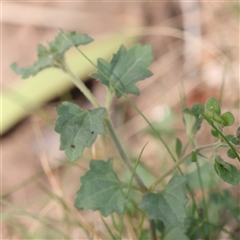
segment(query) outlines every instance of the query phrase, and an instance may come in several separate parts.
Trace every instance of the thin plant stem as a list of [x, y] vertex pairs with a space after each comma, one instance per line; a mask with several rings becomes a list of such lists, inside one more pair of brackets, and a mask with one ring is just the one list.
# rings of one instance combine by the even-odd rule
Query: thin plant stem
[[[206, 145], [204, 145], [200, 147], [198, 147], [194, 149], [189, 153], [183, 157], [177, 162], [176, 162], [174, 166], [173, 166], [168, 170], [158, 179], [149, 187], [150, 191], [153, 191], [156, 186], [157, 185], [164, 179], [169, 175], [174, 172], [177, 168], [189, 158], [194, 151], [198, 152], [202, 150], [210, 149], [215, 147], [219, 147], [223, 145], [222, 143], [217, 142], [212, 144]], [[225, 147], [225, 144], [224, 145]]]
[[203, 114], [202, 113], [203, 118], [215, 129], [213, 130], [216, 130], [219, 135], [224, 139], [226, 143], [236, 155], [238, 160], [239, 162], [240, 160], [240, 158], [236, 150], [226, 137], [223, 135], [221, 131], [219, 131], [219, 130], [212, 121], [211, 121]]
[[71, 80], [74, 84], [84, 95], [91, 103], [95, 108], [100, 107], [99, 103], [97, 101], [89, 90], [85, 85], [72, 71], [65, 61], [64, 62], [64, 69], [62, 69], [64, 72], [68, 74], [71, 78]]
[[[79, 89], [92, 104], [95, 107], [100, 107], [99, 103], [97, 101], [92, 94], [83, 83], [71, 70], [67, 65], [68, 64], [64, 63], [64, 67], [62, 70], [66, 72], [71, 78], [72, 81]], [[134, 168], [130, 160], [123, 149], [123, 148], [117, 136], [110, 120], [109, 116], [104, 118], [104, 121], [115, 144], [118, 150], [120, 155], [127, 166], [131, 172], [135, 169]], [[139, 177], [136, 172], [135, 176], [136, 180], [143, 192], [147, 192], [147, 188], [142, 181], [140, 177]]]
[[151, 237], [152, 240], [157, 240], [156, 232], [155, 223], [153, 219], [150, 219], [149, 221], [150, 225], [150, 229]]
[[[135, 171], [134, 170], [134, 168], [130, 160], [123, 149], [121, 144], [120, 143], [119, 139], [118, 139], [111, 122], [109, 118], [105, 117], [104, 120], [105, 123], [114, 142], [118, 150], [120, 155], [125, 163], [128, 167], [131, 172]], [[135, 173], [135, 178], [142, 191], [145, 192], [147, 191], [147, 188], [137, 173]]]
[[100, 216], [102, 221], [105, 227], [113, 240], [116, 240], [116, 237], [115, 236], [106, 222], [102, 216], [101, 214]]
[[142, 230], [144, 221], [146, 214], [145, 210], [142, 214], [142, 217], [139, 228], [140, 232], [139, 233], [139, 240], [141, 240], [142, 234]]
[[111, 106], [113, 97], [114, 91], [111, 87], [109, 87], [107, 93], [106, 106], [105, 104], [108, 114], [109, 116], [110, 114]]
[[[206, 200], [204, 192], [202, 177], [201, 175], [200, 168], [198, 161], [196, 163], [197, 167], [197, 171], [199, 180], [200, 186], [202, 193], [203, 201], [204, 209], [204, 213], [205, 211], [207, 221], [209, 222], [208, 211], [207, 207]], [[196, 145], [194, 141], [193, 142], [193, 146], [195, 147]]]
[[[124, 92], [120, 91], [122, 90], [120, 89], [115, 86], [116, 88], [123, 96], [132, 106], [138, 113], [148, 124], [151, 128], [156, 134], [159, 139], [167, 150], [174, 162], [176, 162], [176, 159], [172, 153], [170, 149], [161, 136], [157, 130], [156, 132], [156, 130], [146, 117], [137, 107]], [[101, 74], [108, 79], [108, 77], [99, 69], [98, 68], [96, 64], [94, 64], [94, 62], [77, 47], [75, 46], [74, 45], [72, 41], [66, 36], [62, 30], [60, 30], [60, 32], [65, 39], [75, 47], [78, 52], [86, 59], [97, 69], [98, 69]], [[181, 172], [181, 170], [179, 167], [179, 171]]]
[[69, 239], [73, 239], [68, 235], [66, 234], [56, 227], [55, 227], [46, 220], [40, 217], [35, 214], [33, 214], [18, 206], [17, 207], [13, 204], [7, 201], [0, 197], [0, 201], [1, 203], [10, 207], [15, 210], [16, 210], [15, 214], [23, 215], [31, 218], [35, 220], [40, 222], [41, 223], [45, 226], [54, 231], [62, 237], [64, 236], [64, 238]]
[[133, 178], [135, 174], [136, 170], [141, 158], [143, 152], [148, 143], [149, 142], [147, 142], [142, 149], [136, 163], [134, 167], [134, 170], [133, 170], [131, 178], [129, 184], [126, 197], [128, 198], [130, 191], [130, 189], [132, 184]]

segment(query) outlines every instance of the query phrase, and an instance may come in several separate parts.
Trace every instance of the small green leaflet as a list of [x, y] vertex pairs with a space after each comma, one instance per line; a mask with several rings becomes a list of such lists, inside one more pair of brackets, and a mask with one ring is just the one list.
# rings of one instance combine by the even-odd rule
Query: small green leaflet
[[87, 35], [85, 34], [78, 34], [74, 32], [69, 32], [65, 33], [66, 37], [66, 38], [61, 34], [64, 34], [61, 30], [57, 36], [56, 36], [54, 41], [48, 43], [48, 46], [46, 47], [40, 44], [39, 44], [37, 48], [38, 54], [38, 59], [32, 66], [21, 68], [18, 66], [16, 62], [14, 62], [11, 66], [12, 70], [17, 74], [22, 76], [23, 79], [32, 76], [36, 75], [37, 73], [46, 68], [52, 67], [56, 67], [59, 68], [61, 63], [61, 60], [63, 60], [65, 51], [67, 51], [73, 45], [77, 47], [80, 45], [85, 45], [93, 41], [94, 40]]
[[176, 152], [178, 159], [181, 155], [182, 147], [182, 143], [178, 137], [176, 140], [176, 148], [175, 146], [176, 150]]
[[114, 212], [116, 212], [120, 214], [124, 212], [124, 206], [127, 201], [122, 191], [122, 185], [113, 169], [113, 159], [108, 159], [108, 161], [106, 162], [102, 160], [91, 160], [90, 165], [90, 169], [81, 179], [82, 185], [77, 193], [77, 197], [74, 204], [76, 208], [82, 208], [85, 210], [99, 210], [104, 217], [109, 215]]
[[240, 175], [237, 168], [233, 165], [226, 162], [218, 155], [215, 158], [214, 169], [218, 176], [224, 181], [232, 185], [238, 186], [237, 185], [239, 184], [240, 180]]
[[224, 126], [229, 126], [233, 125], [235, 120], [233, 114], [230, 112], [226, 112], [222, 114], [221, 117], [224, 121]]
[[187, 198], [185, 192], [185, 184], [186, 178], [176, 175], [172, 177], [164, 191], [160, 193], [150, 193], [144, 196], [141, 203], [139, 207], [144, 210], [148, 213], [150, 219], [159, 219], [163, 221], [165, 226], [179, 227], [183, 227], [186, 216], [185, 204], [187, 203]]
[[92, 74], [91, 76], [98, 79], [105, 85], [109, 87], [111, 86], [115, 91], [117, 98], [121, 97], [125, 93], [129, 93], [139, 95], [139, 89], [135, 85], [135, 83], [146, 78], [152, 76], [152, 73], [147, 69], [151, 63], [153, 59], [152, 52], [152, 47], [149, 45], [141, 46], [143, 45], [138, 44], [127, 51], [123, 45], [121, 46], [116, 54], [114, 54], [112, 59], [109, 63], [103, 59], [98, 59], [97, 68], [98, 68], [97, 72]]
[[214, 112], [218, 114], [219, 116], [221, 113], [221, 107], [219, 103], [216, 98], [212, 97], [208, 99], [207, 100], [205, 104], [206, 110], [210, 112]]
[[68, 102], [64, 102], [56, 109], [59, 116], [56, 122], [55, 131], [61, 135], [61, 139], [60, 150], [64, 150], [68, 158], [69, 158], [72, 163], [81, 157], [85, 147], [90, 147], [96, 139], [97, 134], [105, 134], [105, 129], [101, 118], [105, 112], [105, 108], [97, 108], [89, 111], [85, 111], [81, 109], [75, 104]]
[[237, 158], [237, 156], [235, 152], [230, 148], [231, 149], [228, 149], [227, 153], [228, 157], [233, 158], [233, 159]]

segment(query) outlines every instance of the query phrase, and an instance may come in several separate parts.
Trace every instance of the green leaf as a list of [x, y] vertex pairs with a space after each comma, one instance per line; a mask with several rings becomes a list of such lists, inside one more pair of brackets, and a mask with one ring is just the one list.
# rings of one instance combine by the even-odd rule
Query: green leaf
[[176, 141], [176, 153], [178, 157], [180, 157], [182, 149], [182, 144], [180, 140], [180, 139], [177, 138]]
[[240, 128], [239, 126], [236, 132], [236, 138], [240, 139]]
[[233, 125], [235, 120], [233, 114], [231, 112], [227, 112], [223, 114], [222, 113], [221, 118], [222, 118], [224, 122], [224, 126], [229, 126]]
[[191, 155], [191, 161], [193, 162], [197, 162], [197, 152], [195, 151], [193, 151]]
[[205, 106], [207, 111], [212, 112], [214, 112], [218, 114], [219, 116], [221, 113], [221, 108], [219, 103], [214, 97], [210, 97], [212, 98], [209, 98], [206, 102]]
[[233, 159], [237, 158], [237, 156], [235, 152], [230, 148], [231, 149], [228, 149], [227, 153], [228, 157], [232, 158]]
[[114, 212], [116, 212], [120, 214], [124, 212], [124, 206], [127, 201], [122, 191], [122, 185], [113, 169], [113, 159], [108, 159], [108, 161], [106, 162], [102, 160], [91, 160], [90, 165], [90, 169], [81, 179], [82, 186], [77, 193], [77, 197], [74, 204], [76, 208], [82, 208], [85, 210], [99, 210], [105, 217], [109, 215]]
[[202, 119], [198, 117], [197, 117], [191, 113], [189, 113], [186, 111], [183, 112], [183, 117], [184, 123], [186, 127], [186, 133], [189, 139], [193, 138], [197, 132], [200, 128], [201, 127]]
[[[90, 43], [94, 40], [92, 38], [85, 34], [78, 34], [74, 32], [71, 31], [71, 32], [64, 33], [63, 31], [60, 31], [58, 35], [55, 38], [55, 40], [49, 43], [48, 42], [50, 53], [58, 56], [60, 55], [62, 56], [68, 49], [74, 45], [76, 47], [78, 47], [80, 45], [85, 45]], [[65, 34], [66, 38], [64, 36]]]
[[54, 66], [54, 62], [53, 59], [47, 56], [41, 56], [32, 66], [21, 68], [19, 67], [16, 62], [12, 63], [10, 66], [13, 71], [17, 74], [22, 76], [23, 79], [30, 77], [31, 75], [33, 76], [35, 75], [42, 70], [47, 68], [52, 67]]
[[36, 75], [36, 74], [44, 69], [51, 67], [61, 67], [59, 60], [63, 60], [64, 54], [72, 45], [72, 44], [77, 47], [80, 45], [85, 45], [93, 41], [94, 40], [85, 34], [78, 34], [74, 32], [68, 32], [64, 35], [71, 41], [69, 41], [61, 34], [65, 34], [61, 30], [57, 36], [56, 36], [54, 41], [48, 43], [48, 46], [46, 47], [42, 45], [38, 45], [37, 49], [38, 51], [38, 60], [31, 66], [22, 68], [18, 67], [17, 63], [14, 63], [10, 66], [15, 73], [22, 76], [23, 79], [32, 76]]
[[218, 114], [214, 112], [213, 113], [212, 119], [216, 122], [222, 125], [223, 126], [225, 126], [225, 122], [222, 117]]
[[197, 116], [200, 116], [198, 115], [203, 114], [205, 109], [203, 105], [199, 103], [197, 103], [193, 105], [191, 109], [191, 113]]
[[168, 227], [170, 228], [166, 229], [166, 232], [163, 239], [166, 240], [189, 240], [189, 239], [185, 233], [185, 229], [181, 227]]
[[172, 177], [164, 191], [160, 193], [150, 193], [144, 196], [141, 202], [139, 207], [144, 210], [148, 213], [150, 219], [159, 219], [164, 222], [165, 226], [169, 226], [169, 225], [173, 226], [180, 227], [184, 226], [184, 222], [186, 217], [185, 203], [186, 205], [187, 200], [185, 192], [185, 178], [176, 175]]
[[219, 138], [219, 134], [218, 133], [215, 129], [211, 129], [211, 132], [212, 136], [217, 137], [215, 138]]
[[234, 135], [232, 134], [229, 134], [225, 135], [225, 138], [229, 141], [231, 141], [234, 137]]
[[98, 59], [97, 68], [98, 68], [97, 72], [92, 74], [91, 76], [98, 79], [105, 85], [108, 87], [113, 87], [115, 93], [118, 98], [122, 96], [124, 92], [125, 93], [129, 93], [139, 95], [139, 89], [135, 85], [135, 83], [149, 77], [153, 74], [147, 69], [151, 63], [153, 59], [152, 52], [152, 47], [149, 45], [143, 46], [139, 44], [128, 50], [122, 45], [116, 54], [114, 54], [112, 59], [109, 63], [103, 59]]
[[105, 132], [104, 126], [102, 121], [101, 116], [103, 116], [105, 112], [105, 108], [97, 108], [89, 111], [85, 111], [81, 109], [75, 104], [68, 102], [64, 102], [56, 109], [59, 116], [56, 122], [55, 131], [61, 135], [61, 141], [60, 150], [64, 150], [68, 158], [73, 162], [82, 157], [82, 154], [85, 147], [90, 147], [96, 139], [97, 134], [104, 134]]
[[194, 115], [187, 113], [183, 113], [184, 122], [186, 127], [186, 133], [188, 137], [188, 138], [192, 138], [194, 136], [193, 129], [194, 126], [196, 122], [196, 117]]
[[226, 208], [230, 214], [230, 218], [234, 219], [238, 222], [239, 222], [240, 210], [239, 200], [233, 198], [232, 193], [225, 189], [221, 194], [217, 193], [214, 192], [210, 193], [209, 197], [210, 201], [212, 201], [214, 205], [219, 205], [221, 210], [224, 211]]
[[215, 171], [220, 178], [224, 181], [232, 185], [238, 186], [237, 185], [239, 184], [240, 180], [240, 175], [237, 168], [231, 164], [224, 162], [224, 161], [221, 157], [217, 155], [215, 159], [214, 168]]
[[230, 141], [231, 142], [236, 145], [240, 145], [240, 138], [233, 137]]
[[[188, 226], [187, 234], [192, 240], [203, 239], [211, 239], [212, 236], [216, 236], [214, 231], [217, 228], [214, 228], [214, 226], [211, 222], [205, 221], [200, 218], [195, 219], [193, 218], [191, 213], [191, 217], [188, 218], [186, 224], [190, 226]], [[213, 209], [209, 209], [209, 211]], [[218, 232], [217, 232], [218, 234], [220, 233]]]
[[200, 189], [201, 187], [201, 186], [206, 189], [215, 188], [218, 186], [218, 181], [219, 179], [217, 175], [215, 174], [211, 163], [205, 160], [200, 158], [199, 161], [200, 162], [204, 162], [204, 164], [199, 167], [199, 170], [201, 174], [201, 183], [199, 179], [197, 166], [195, 166], [195, 168], [193, 171], [186, 175], [187, 182], [189, 187], [194, 190], [195, 189]]

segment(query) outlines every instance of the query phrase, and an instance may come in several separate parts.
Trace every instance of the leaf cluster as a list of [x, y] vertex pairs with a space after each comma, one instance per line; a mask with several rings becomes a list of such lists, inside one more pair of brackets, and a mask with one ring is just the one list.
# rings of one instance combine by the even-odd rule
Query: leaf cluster
[[37, 47], [38, 58], [36, 62], [31, 66], [22, 68], [18, 66], [16, 62], [12, 63], [11, 66], [12, 70], [17, 74], [22, 76], [23, 79], [36, 75], [39, 72], [47, 68], [53, 67], [60, 68], [60, 69], [64, 68], [64, 64], [62, 63], [64, 60], [64, 55], [67, 50], [71, 47], [73, 46], [77, 47], [81, 45], [85, 45], [93, 41], [94, 40], [87, 35], [85, 34], [78, 34], [74, 32], [67, 32], [64, 36], [62, 31], [59, 31], [59, 33], [55, 38], [55, 40], [48, 43], [46, 47], [40, 44]]
[[[157, 228], [162, 235], [162, 239], [192, 239], [193, 235], [198, 237], [198, 231], [192, 230], [200, 224], [204, 225], [204, 233], [209, 232], [209, 224], [202, 221], [201, 217], [190, 219], [186, 210], [186, 205], [188, 201], [186, 190], [186, 183], [188, 191], [192, 194], [191, 189], [194, 185], [194, 178], [204, 166], [200, 167], [193, 173], [186, 176], [181, 176], [172, 173], [177, 169], [183, 174], [179, 166], [189, 159], [197, 164], [200, 158], [207, 158], [200, 152], [207, 147], [196, 147], [190, 153], [186, 154], [188, 144], [184, 145], [180, 139], [176, 139], [176, 155], [179, 161], [175, 163], [174, 167], [162, 176], [172, 175], [165, 189], [156, 190], [155, 186], [161, 182], [163, 178], [156, 179], [148, 189], [138, 175], [138, 167], [140, 156], [134, 168], [122, 148], [109, 119], [109, 103], [112, 99], [112, 92], [118, 98], [127, 94], [134, 94], [139, 95], [139, 90], [135, 84], [153, 75], [148, 69], [153, 59], [151, 46], [138, 44], [128, 50], [122, 45], [109, 62], [101, 58], [97, 59], [96, 72], [90, 75], [97, 79], [108, 88], [109, 100], [104, 108], [99, 106], [91, 110], [84, 110], [75, 104], [68, 102], [64, 102], [56, 109], [58, 116], [55, 127], [55, 131], [60, 134], [60, 149], [64, 151], [71, 162], [75, 162], [83, 156], [84, 148], [92, 146], [98, 135], [109, 133], [120, 154], [130, 171], [131, 177], [129, 182], [120, 181], [118, 176], [113, 167], [113, 157], [106, 160], [91, 160], [89, 170], [80, 179], [81, 185], [74, 204], [76, 208], [87, 210], [100, 211], [104, 218], [114, 213], [121, 214], [126, 213], [126, 209], [133, 203], [138, 212], [146, 212], [150, 221], [157, 222]], [[209, 98], [204, 106], [198, 103], [189, 108], [184, 109], [183, 118], [189, 143], [194, 143], [196, 135], [200, 128], [203, 120], [207, 121], [212, 128], [211, 133], [220, 143], [210, 146], [215, 149], [212, 158], [215, 164], [211, 167], [222, 180], [236, 187], [240, 182], [240, 176], [237, 167], [224, 161], [218, 153], [218, 148], [223, 144], [228, 147], [227, 155], [231, 158], [240, 160], [236, 147], [240, 142], [240, 126], [237, 130], [236, 136], [223, 134], [223, 128], [234, 125], [234, 115], [230, 112], [221, 113], [221, 106], [215, 98]], [[78, 47], [89, 43], [94, 40], [86, 35], [73, 32], [64, 33], [60, 31], [56, 38], [46, 46], [38, 45], [38, 59], [31, 67], [21, 68], [14, 62], [10, 67], [24, 78], [36, 75], [45, 68], [56, 67], [71, 75], [64, 59], [65, 52], [72, 46]], [[97, 102], [89, 92], [85, 89], [84, 85], [79, 85], [81, 90], [93, 105]], [[141, 199], [137, 200], [129, 193], [129, 189], [134, 189], [140, 191]], [[203, 182], [198, 174], [197, 185], [203, 189]], [[109, 234], [115, 238], [113, 232], [108, 228]], [[208, 171], [205, 180], [211, 175]], [[155, 229], [151, 227], [152, 237]], [[157, 131], [151, 124], [151, 130]], [[137, 180], [132, 184], [133, 176]], [[140, 237], [144, 234], [140, 229]], [[163, 142], [161, 135], [159, 139]]]

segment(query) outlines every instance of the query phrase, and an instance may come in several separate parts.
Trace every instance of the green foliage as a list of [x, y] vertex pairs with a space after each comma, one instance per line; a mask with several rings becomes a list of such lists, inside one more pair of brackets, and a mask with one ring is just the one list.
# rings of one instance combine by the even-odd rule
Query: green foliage
[[163, 239], [166, 240], [181, 240], [179, 239], [184, 240], [189, 240], [188, 236], [185, 233], [185, 229], [181, 227], [171, 227], [166, 230], [166, 234]]
[[[220, 194], [216, 192], [212, 192], [209, 197], [210, 199], [210, 201], [212, 201], [214, 205], [218, 205], [220, 210], [220, 214], [224, 214], [225, 211], [225, 218], [226, 216], [226, 212], [227, 210], [230, 214], [227, 216], [232, 219], [233, 218], [238, 224], [239, 226], [240, 222], [240, 218], [239, 220], [240, 212], [240, 206], [238, 200], [234, 200], [231, 194], [228, 190], [225, 189], [222, 193], [223, 194]], [[225, 219], [221, 219], [223, 220], [227, 222], [227, 221], [226, 217]]]
[[[240, 126], [235, 135], [223, 135], [223, 129], [234, 124], [234, 115], [230, 112], [226, 112], [221, 115], [221, 106], [217, 99], [211, 98], [207, 100], [205, 106], [199, 103], [183, 110], [183, 119], [186, 129], [187, 143], [183, 143], [177, 137], [175, 148], [177, 160], [168, 146], [164, 145], [175, 162], [173, 166], [164, 173], [160, 172], [159, 176], [155, 176], [140, 162], [145, 146], [141, 152], [134, 166], [124, 150], [113, 128], [110, 117], [111, 104], [114, 91], [118, 98], [125, 94], [134, 94], [139, 95], [139, 89], [134, 84], [152, 75], [148, 68], [152, 61], [152, 47], [148, 45], [144, 46], [138, 44], [128, 50], [122, 45], [109, 62], [99, 58], [96, 66], [79, 50], [82, 55], [98, 69], [91, 76], [99, 79], [101, 83], [108, 87], [108, 96], [105, 108], [101, 106], [91, 93], [72, 72], [66, 64], [64, 57], [65, 52], [72, 46], [76, 47], [90, 43], [93, 39], [84, 34], [77, 34], [73, 32], [65, 33], [61, 31], [53, 42], [48, 43], [48, 46], [38, 45], [38, 60], [30, 67], [20, 69], [16, 63], [11, 64], [12, 69], [24, 78], [31, 76], [48, 67], [57, 67], [70, 76], [73, 82], [96, 108], [92, 110], [83, 110], [73, 103], [64, 102], [56, 109], [59, 117], [56, 122], [55, 129], [60, 135], [60, 149], [64, 150], [70, 161], [74, 162], [83, 156], [83, 152], [86, 147], [91, 147], [99, 134], [104, 134], [106, 128], [121, 157], [130, 171], [121, 175], [121, 179], [126, 182], [120, 182], [118, 175], [113, 168], [113, 159], [103, 160], [91, 160], [90, 169], [80, 178], [81, 186], [77, 193], [77, 197], [74, 204], [76, 208], [87, 210], [99, 211], [105, 217], [111, 215], [119, 214], [119, 224], [112, 220], [113, 225], [117, 233], [113, 232], [104, 219], [102, 219], [103, 223], [111, 237], [121, 239], [125, 229], [123, 220], [127, 214], [129, 218], [143, 216], [139, 223], [139, 234], [138, 239], [146, 239], [152, 236], [152, 240], [156, 240], [155, 233], [156, 227], [162, 239], [218, 239], [220, 230], [215, 226], [215, 216], [221, 207], [229, 208], [232, 215], [239, 213], [239, 207], [233, 204], [233, 200], [227, 194], [216, 200], [216, 195], [211, 195], [209, 200], [204, 198], [204, 189], [218, 188], [217, 177], [232, 185], [237, 186], [240, 181], [240, 176], [237, 168], [233, 165], [226, 162], [217, 154], [220, 147], [228, 147], [227, 155], [231, 158], [240, 160], [238, 146], [240, 142]], [[204, 119], [211, 127], [211, 133], [218, 141], [208, 145], [198, 146], [196, 136]], [[159, 125], [151, 124], [132, 102], [133, 106], [148, 123], [155, 135], [168, 129], [172, 115]], [[166, 187], [160, 193], [155, 187], [171, 174], [172, 177]], [[186, 204], [188, 200], [186, 190], [188, 191], [193, 206], [190, 215], [186, 209]], [[193, 196], [196, 189], [201, 189], [203, 197], [198, 203]], [[150, 224], [150, 231], [146, 230], [144, 226], [145, 210]], [[211, 149], [213, 153], [211, 158], [204, 157], [202, 152], [207, 149]], [[209, 160], [202, 165], [202, 161], [214, 159], [214, 166]], [[184, 171], [179, 166], [187, 161]], [[175, 175], [177, 169], [183, 176]], [[208, 209], [208, 206], [216, 206]], [[190, 147], [190, 152], [186, 153]], [[231, 203], [235, 207], [230, 207]], [[215, 200], [217, 204], [213, 204]]]
[[166, 188], [163, 192], [159, 193], [150, 193], [144, 196], [141, 203], [140, 203], [139, 207], [144, 210], [148, 213], [150, 219], [159, 219], [163, 221], [166, 226], [172, 226], [179, 227], [184, 226], [184, 222], [186, 217], [185, 205], [187, 201], [185, 190], [185, 178], [175, 175], [169, 182]]
[[206, 110], [212, 113], [215, 113], [219, 115], [221, 114], [221, 107], [218, 101], [213, 97], [209, 98], [206, 102], [205, 106]]
[[228, 157], [233, 158], [233, 159], [237, 158], [237, 154], [231, 149], [230, 148], [227, 152]]
[[235, 120], [234, 121], [234, 117], [232, 113], [231, 112], [227, 112], [223, 114], [222, 113], [221, 118], [222, 118], [224, 122], [224, 126], [229, 126], [233, 125]]
[[99, 210], [105, 217], [114, 212], [121, 214], [124, 210], [124, 206], [127, 201], [122, 191], [122, 185], [113, 169], [113, 159], [108, 159], [107, 163], [102, 160], [91, 160], [90, 165], [90, 169], [81, 179], [82, 185], [80, 189], [77, 193], [77, 197], [75, 201], [75, 207], [79, 208], [83, 208], [85, 210]]
[[182, 141], [181, 143], [180, 139], [177, 138], [176, 141], [176, 153], [178, 157], [180, 157], [182, 149]]
[[152, 73], [147, 69], [151, 63], [153, 58], [152, 55], [152, 47], [149, 45], [143, 46], [139, 44], [133, 47], [127, 51], [125, 47], [121, 46], [118, 51], [113, 57], [109, 63], [103, 59], [99, 59], [97, 65], [97, 72], [92, 74], [91, 76], [98, 79], [105, 85], [108, 87], [112, 87], [115, 91], [117, 97], [121, 97], [125, 93], [130, 93], [134, 94], [139, 95], [139, 91], [135, 84], [136, 82], [152, 76]]
[[214, 169], [215, 171], [222, 180], [232, 185], [238, 185], [240, 180], [240, 175], [237, 168], [231, 164], [230, 164], [224, 161], [218, 154], [215, 158]]
[[97, 134], [101, 134], [105, 133], [105, 129], [101, 118], [105, 112], [105, 108], [98, 108], [88, 111], [84, 111], [74, 104], [69, 102], [64, 102], [59, 106], [57, 108], [57, 112], [59, 116], [57, 120], [55, 129], [61, 136], [61, 142], [60, 149], [64, 150], [69, 159], [73, 162], [82, 157], [82, 154], [85, 147], [90, 147], [96, 139]]
[[195, 151], [193, 151], [191, 157], [191, 161], [193, 162], [197, 162], [197, 152]]
[[18, 67], [17, 63], [13, 63], [11, 66], [12, 70], [17, 74], [22, 76], [23, 79], [32, 76], [36, 75], [39, 72], [47, 68], [52, 67], [62, 68], [63, 66], [61, 62], [62, 61], [64, 57], [64, 53], [73, 45], [77, 47], [81, 45], [85, 45], [88, 44], [94, 40], [85, 34], [78, 34], [74, 32], [67, 32], [66, 35], [67, 39], [63, 36], [62, 32], [58, 32], [60, 33], [56, 36], [54, 41], [48, 43], [48, 46], [46, 47], [40, 44], [39, 44], [37, 48], [38, 56], [38, 60], [31, 66], [23, 68]]
[[214, 174], [214, 169], [213, 171], [212, 163], [208, 162], [208, 158], [207, 161], [199, 158], [199, 162], [202, 161], [200, 162], [204, 161], [204, 164], [201, 167], [200, 165], [200, 169], [199, 169], [201, 173], [202, 181], [200, 184], [200, 181], [197, 172], [197, 168], [195, 167], [193, 171], [186, 175], [187, 183], [190, 188], [194, 190], [195, 189], [200, 189], [201, 187], [201, 183], [203, 188], [206, 189], [216, 188], [218, 185], [218, 178], [216, 174]]
[[183, 121], [186, 127], [186, 132], [189, 139], [193, 138], [201, 127], [202, 122], [201, 113], [202, 115], [204, 111], [204, 107], [202, 104], [198, 103], [196, 104], [194, 104], [191, 109], [187, 108], [183, 110]]

